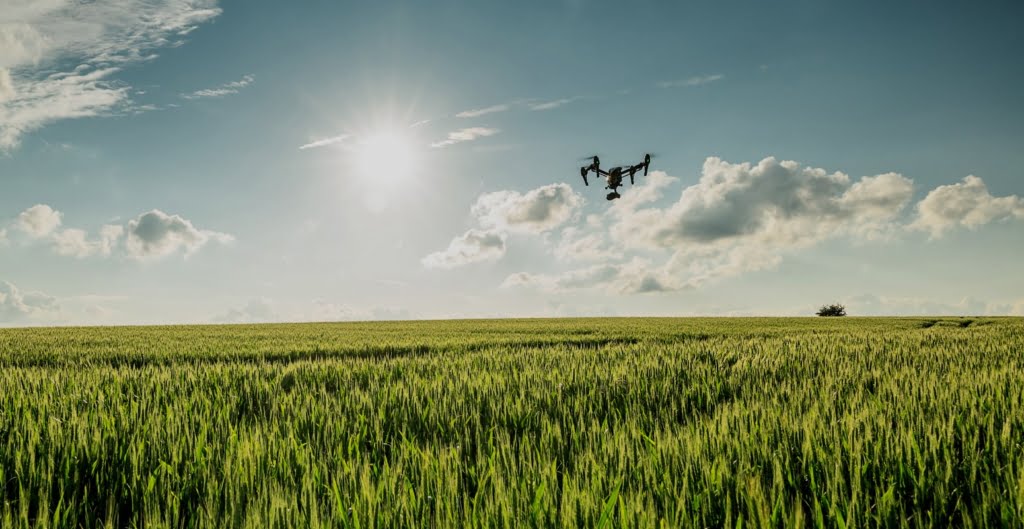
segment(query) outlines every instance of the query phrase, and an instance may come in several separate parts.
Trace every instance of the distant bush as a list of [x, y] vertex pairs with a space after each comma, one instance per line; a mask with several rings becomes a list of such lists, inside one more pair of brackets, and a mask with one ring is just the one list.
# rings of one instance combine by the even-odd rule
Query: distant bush
[[817, 316], [826, 317], [839, 317], [846, 316], [846, 310], [844, 306], [840, 304], [824, 305], [816, 312]]

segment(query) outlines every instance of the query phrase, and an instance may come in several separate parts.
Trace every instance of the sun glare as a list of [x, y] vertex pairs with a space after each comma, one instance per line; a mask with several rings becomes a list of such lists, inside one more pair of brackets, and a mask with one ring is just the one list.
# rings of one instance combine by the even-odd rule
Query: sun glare
[[416, 147], [408, 135], [389, 130], [376, 132], [365, 137], [355, 145], [353, 156], [355, 164], [354, 168], [359, 174], [359, 178], [375, 183], [382, 187], [388, 187], [406, 182], [413, 177], [417, 167]]

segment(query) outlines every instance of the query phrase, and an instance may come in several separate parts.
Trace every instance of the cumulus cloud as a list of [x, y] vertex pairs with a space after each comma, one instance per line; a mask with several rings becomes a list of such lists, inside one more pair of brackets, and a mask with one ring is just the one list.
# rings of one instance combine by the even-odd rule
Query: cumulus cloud
[[447, 139], [432, 143], [430, 147], [439, 148], [463, 142], [472, 141], [480, 138], [492, 136], [499, 133], [501, 129], [482, 127], [469, 127], [448, 133]]
[[793, 161], [779, 161], [769, 156], [756, 164], [747, 163], [733, 164], [711, 156], [705, 161], [700, 181], [682, 190], [679, 200], [664, 208], [645, 206], [658, 199], [671, 180], [667, 176], [654, 173], [649, 186], [639, 188], [637, 198], [623, 194], [623, 204], [609, 211], [614, 220], [610, 230], [614, 240], [626, 247], [672, 251], [673, 255], [665, 266], [664, 274], [677, 278], [686, 286], [695, 287], [711, 280], [777, 266], [784, 254], [838, 236], [873, 239], [893, 230], [897, 219], [910, 200], [913, 192], [913, 181], [894, 173], [863, 177], [854, 183], [848, 175], [805, 166]]
[[576, 214], [583, 205], [583, 198], [567, 184], [560, 183], [547, 185], [530, 191], [524, 194], [514, 191], [499, 191], [481, 195], [471, 209], [471, 213], [480, 220], [481, 226], [521, 233], [541, 233], [562, 225]]
[[191, 100], [205, 98], [216, 98], [223, 97], [227, 95], [237, 94], [241, 89], [251, 84], [255, 79], [253, 75], [248, 74], [236, 81], [231, 82], [212, 88], [198, 90], [187, 94], [181, 94], [182, 98]]
[[[506, 279], [503, 286], [528, 286], [551, 292], [591, 288], [616, 293], [666, 292], [699, 287], [711, 281], [777, 266], [787, 254], [837, 236], [861, 240], [875, 240], [898, 232], [900, 217], [913, 195], [913, 181], [893, 172], [853, 179], [847, 175], [768, 157], [757, 163], [733, 164], [711, 156], [705, 162], [698, 182], [683, 188], [677, 200], [669, 200], [666, 193], [680, 181], [658, 170], [626, 190], [601, 215], [588, 217], [583, 228], [572, 224], [563, 230], [557, 244], [550, 245], [553, 255], [561, 261], [606, 261], [602, 263], [557, 274], [516, 273]], [[638, 257], [635, 252], [648, 252], [650, 259]]]
[[911, 229], [929, 232], [932, 238], [937, 238], [959, 226], [974, 229], [987, 223], [1015, 218], [1024, 220], [1024, 199], [1014, 195], [999, 197], [991, 195], [982, 179], [976, 176], [969, 175], [960, 182], [953, 184], [940, 186], [933, 190], [916, 205], [917, 218], [909, 225]]
[[725, 75], [719, 74], [715, 74], [711, 75], [696, 76], [685, 79], [658, 82], [657, 86], [661, 88], [692, 87], [711, 83], [723, 79]]
[[56, 314], [60, 308], [55, 297], [36, 291], [24, 292], [10, 282], [0, 280], [0, 322], [14, 322], [25, 319]]
[[113, 250], [124, 233], [124, 227], [119, 225], [103, 225], [100, 230], [98, 239], [90, 239], [85, 230], [74, 228], [65, 229], [53, 235], [54, 251], [59, 255], [84, 258], [96, 255], [106, 257], [111, 255]]
[[569, 226], [562, 230], [560, 239], [553, 247], [553, 254], [560, 261], [595, 261], [621, 258], [622, 253], [611, 248], [605, 238], [603, 225], [589, 228], [593, 232], [589, 232], [575, 226]]
[[753, 272], [774, 268], [782, 262], [784, 249], [777, 249], [770, 246], [755, 245], [714, 246], [683, 251], [675, 251], [659, 272], [668, 277], [674, 278], [672, 282], [682, 288], [698, 288], [710, 282]]
[[126, 66], [155, 58], [154, 49], [175, 46], [183, 42], [185, 35], [201, 24], [219, 15], [215, 0], [103, 0], [88, 2], [72, 0], [6, 0], [0, 10], [0, 149], [8, 150], [17, 146], [23, 135], [60, 120], [112, 114], [131, 107], [131, 88], [114, 77]]
[[839, 172], [829, 173], [822, 169], [803, 166], [793, 161], [779, 161], [769, 156], [757, 164], [734, 164], [712, 157], [705, 161], [702, 175], [698, 183], [684, 189], [679, 200], [668, 208], [644, 208], [631, 211], [618, 211], [620, 222], [612, 232], [623, 242], [654, 248], [674, 248], [741, 243], [754, 243], [779, 247], [799, 247], [814, 243], [827, 237], [853, 231], [867, 232], [895, 219], [910, 200], [913, 189], [912, 181], [895, 173], [863, 178], [852, 185], [849, 176]]
[[[838, 237], [859, 243], [889, 240], [908, 228], [927, 231], [936, 237], [955, 227], [975, 228], [986, 223], [1013, 218], [1024, 219], [1024, 200], [1017, 196], [993, 197], [979, 177], [969, 176], [960, 183], [937, 187], [918, 203], [912, 220], [908, 208], [914, 192], [913, 180], [894, 172], [852, 178], [847, 174], [769, 157], [755, 163], [733, 163], [709, 156], [696, 183], [682, 187], [676, 200], [669, 193], [681, 181], [658, 170], [622, 192], [622, 197], [580, 223], [581, 198], [567, 184], [552, 184], [525, 193], [502, 191], [481, 195], [470, 210], [482, 228], [501, 234], [540, 235], [555, 258], [562, 263], [598, 263], [555, 273], [526, 271], [510, 274], [501, 285], [506, 288], [532, 288], [550, 293], [585, 289], [622, 294], [675, 291], [702, 287], [710, 282], [777, 267], [788, 255]], [[1017, 309], [1008, 305], [987, 312], [1011, 312]], [[453, 259], [450, 268], [473, 260]], [[504, 254], [504, 240], [500, 252], [490, 253], [492, 259]]]
[[[131, 257], [138, 259], [163, 256], [182, 249], [187, 257], [210, 241], [225, 243], [232, 241], [233, 237], [228, 234], [195, 228], [191, 222], [177, 215], [169, 215], [159, 210], [154, 210], [140, 215], [127, 223], [127, 227], [117, 224], [102, 225], [95, 236], [90, 236], [88, 231], [78, 228], [61, 228], [64, 214], [45, 204], [38, 204], [21, 212], [11, 225], [26, 235], [30, 241], [48, 243], [56, 254], [69, 257], [84, 258], [95, 256], [109, 257], [117, 250], [121, 250]], [[7, 244], [7, 228], [0, 228], [0, 244]], [[122, 238], [126, 244], [121, 245]]]
[[37, 204], [23, 211], [17, 218], [16, 225], [21, 231], [34, 238], [41, 238], [48, 235], [61, 225], [62, 219], [62, 213], [53, 209], [49, 206], [44, 204]]
[[468, 110], [457, 113], [455, 117], [462, 118], [472, 118], [494, 113], [507, 111], [510, 107], [508, 104], [499, 104], [488, 107], [477, 109]]
[[177, 215], [169, 215], [159, 210], [154, 209], [128, 222], [125, 246], [129, 256], [139, 259], [165, 256], [183, 249], [186, 257], [194, 253], [210, 241], [225, 243], [235, 240], [231, 235], [214, 231], [197, 229], [192, 222]]
[[499, 191], [481, 195], [471, 208], [471, 212], [483, 229], [471, 229], [464, 234], [454, 238], [447, 249], [429, 255], [420, 261], [429, 268], [453, 268], [477, 262], [500, 259], [505, 253], [507, 233], [541, 234], [560, 226], [573, 217], [583, 205], [583, 199], [566, 184], [552, 184], [529, 191], [525, 194], [514, 191]]
[[470, 229], [465, 234], [455, 237], [445, 250], [432, 253], [422, 259], [422, 264], [429, 268], [451, 269], [472, 263], [495, 260], [501, 258], [506, 252], [506, 238], [504, 234], [496, 231]]

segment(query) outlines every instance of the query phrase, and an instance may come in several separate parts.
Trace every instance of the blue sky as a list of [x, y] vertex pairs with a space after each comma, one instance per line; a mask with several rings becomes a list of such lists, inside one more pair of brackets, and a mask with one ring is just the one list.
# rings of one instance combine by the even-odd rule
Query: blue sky
[[[842, 301], [852, 314], [1024, 314], [1024, 208], [1023, 39], [1020, 4], [761, 2], [595, 2], [587, 0], [504, 2], [305, 2], [286, 9], [279, 2], [0, 0], [0, 325], [26, 325], [584, 315], [808, 315], [821, 303]], [[600, 153], [603, 166], [638, 162], [645, 151], [655, 153], [651, 174], [609, 203], [600, 185], [583, 186], [579, 157]]]

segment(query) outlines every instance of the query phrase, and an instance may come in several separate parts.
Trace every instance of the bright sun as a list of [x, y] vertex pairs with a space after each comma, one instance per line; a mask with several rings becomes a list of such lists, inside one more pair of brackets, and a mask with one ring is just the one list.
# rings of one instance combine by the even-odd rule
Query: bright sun
[[377, 189], [387, 188], [407, 182], [416, 175], [417, 163], [417, 149], [409, 135], [392, 130], [374, 132], [366, 136], [354, 145], [353, 159], [358, 178], [371, 181]]

